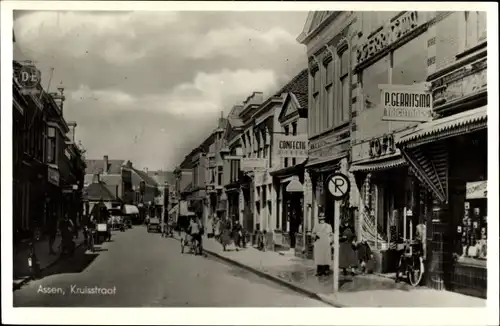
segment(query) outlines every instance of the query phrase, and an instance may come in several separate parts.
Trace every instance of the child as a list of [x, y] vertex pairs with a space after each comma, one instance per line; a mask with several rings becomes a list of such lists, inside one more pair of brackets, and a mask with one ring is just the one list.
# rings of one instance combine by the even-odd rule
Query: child
[[360, 268], [362, 273], [365, 274], [363, 273], [369, 272], [367, 273], [373, 272], [373, 268], [372, 264], [373, 260], [373, 255], [370, 247], [366, 241], [362, 241], [356, 244], [356, 248], [358, 255], [358, 260], [360, 264]]

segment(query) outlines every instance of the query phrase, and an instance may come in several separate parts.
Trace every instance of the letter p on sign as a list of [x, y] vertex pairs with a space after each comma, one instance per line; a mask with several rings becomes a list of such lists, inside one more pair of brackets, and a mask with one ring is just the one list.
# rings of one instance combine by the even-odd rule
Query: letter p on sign
[[327, 180], [327, 186], [329, 191], [336, 200], [339, 200], [343, 198], [349, 194], [350, 190], [350, 182], [347, 176], [341, 173], [333, 173]]

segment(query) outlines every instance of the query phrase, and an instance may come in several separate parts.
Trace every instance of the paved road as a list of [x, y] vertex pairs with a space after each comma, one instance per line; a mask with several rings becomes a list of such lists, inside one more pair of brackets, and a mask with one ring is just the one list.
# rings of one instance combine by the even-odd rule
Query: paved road
[[[47, 270], [41, 280], [33, 281], [14, 293], [14, 306], [69, 307], [238, 307], [290, 307], [294, 306], [315, 307], [326, 307], [324, 303], [303, 296], [237, 267], [228, 265], [212, 258], [180, 253], [180, 245], [177, 240], [161, 238], [160, 234], [147, 234], [145, 227], [137, 226], [123, 233], [114, 233], [112, 242], [103, 244], [102, 251], [92, 254], [81, 249], [74, 257]], [[76, 292], [85, 290], [85, 287], [90, 288], [109, 289], [110, 294], [81, 294]], [[56, 289], [60, 293], [42, 293], [45, 288]]]

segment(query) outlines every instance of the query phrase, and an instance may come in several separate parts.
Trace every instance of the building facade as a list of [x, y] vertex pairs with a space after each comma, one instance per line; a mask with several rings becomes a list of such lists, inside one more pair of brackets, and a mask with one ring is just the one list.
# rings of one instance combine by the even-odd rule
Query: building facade
[[427, 262], [427, 284], [433, 288], [450, 290], [486, 298], [487, 280], [486, 260], [487, 253], [487, 83], [486, 12], [469, 11], [465, 12], [435, 12], [428, 27], [428, 48], [429, 52], [427, 80], [432, 94], [433, 120], [422, 124], [401, 137], [396, 143], [418, 180], [429, 189], [431, 196], [427, 209], [427, 238], [430, 256]]
[[[318, 211], [324, 211], [327, 222], [333, 226], [335, 210], [333, 197], [325, 189], [325, 183], [330, 175], [334, 172], [343, 172], [354, 184], [354, 177], [349, 171], [351, 133], [353, 129], [351, 122], [352, 97], [353, 91], [357, 82], [352, 73], [355, 49], [358, 36], [360, 20], [355, 12], [346, 11], [309, 12], [303, 31], [297, 39], [302, 44], [306, 45], [309, 65], [308, 118], [308, 137], [309, 143], [308, 160], [304, 179], [306, 187], [304, 197], [305, 211], [310, 211], [306, 215], [311, 218], [306, 224], [306, 231], [310, 231], [317, 222]], [[351, 187], [351, 192], [341, 206], [341, 214], [340, 219], [355, 225], [357, 217], [358, 195], [356, 187]]]
[[273, 163], [270, 172], [273, 187], [276, 194], [275, 207], [273, 222], [274, 243], [277, 249], [295, 249], [298, 241], [301, 247], [298, 253], [302, 253], [302, 248], [304, 216], [304, 167], [306, 163], [308, 146], [307, 137], [307, 112], [308, 72], [305, 68], [295, 77], [289, 85], [289, 92], [283, 94], [283, 100], [281, 106], [274, 116], [274, 121], [272, 149], [272, 159]]
[[[60, 87], [58, 93], [48, 93], [39, 85], [37, 93], [22, 94], [22, 87], [17, 80], [13, 78], [13, 214], [14, 242], [33, 237], [33, 231], [37, 229], [45, 233], [56, 224], [57, 220], [66, 214], [76, 222], [81, 215], [81, 206], [80, 197], [83, 184], [83, 177], [85, 166], [82, 149], [73, 142], [73, 137], [69, 138], [70, 128], [63, 115], [64, 88]], [[20, 52], [14, 40], [14, 55], [13, 68], [16, 72], [25, 64], [33, 64], [19, 57]]]

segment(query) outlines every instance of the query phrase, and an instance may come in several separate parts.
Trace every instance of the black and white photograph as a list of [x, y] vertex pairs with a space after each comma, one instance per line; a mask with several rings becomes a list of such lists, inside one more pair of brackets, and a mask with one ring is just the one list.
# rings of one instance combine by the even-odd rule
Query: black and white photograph
[[[315, 319], [315, 310], [295, 310], [301, 319], [294, 320], [284, 309], [266, 323], [353, 323], [364, 311], [346, 313], [342, 308], [476, 308], [468, 320], [482, 324], [498, 314], [498, 126], [498, 28], [497, 6], [480, 3], [454, 8], [453, 3], [419, 9], [413, 2], [395, 4], [325, 3], [287, 5], [243, 2], [220, 5], [158, 2], [112, 4], [67, 2], [49, 6], [49, 1], [30, 6], [7, 0], [2, 5], [2, 298], [9, 296], [9, 319], [38, 321], [26, 308], [318, 308], [325, 320]], [[117, 309], [108, 311], [109, 319], [88, 319], [76, 311], [63, 319], [73, 323], [131, 323]], [[198, 323], [213, 323], [227, 311], [179, 310], [175, 318], [199, 318]], [[251, 323], [258, 311], [227, 315], [224, 323]], [[461, 315], [435, 312], [443, 324], [462, 324]], [[399, 325], [427, 317], [412, 313], [388, 321]], [[148, 323], [171, 323], [168, 310], [158, 310], [162, 318]], [[377, 323], [375, 315], [365, 317], [365, 323]], [[47, 312], [46, 320], [56, 324], [57, 318]], [[377, 316], [389, 318], [391, 314], [378, 309]], [[136, 314], [134, 323], [143, 323]]]

